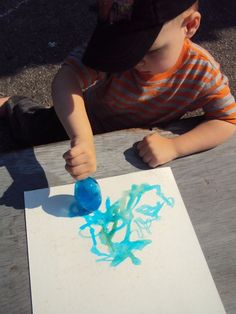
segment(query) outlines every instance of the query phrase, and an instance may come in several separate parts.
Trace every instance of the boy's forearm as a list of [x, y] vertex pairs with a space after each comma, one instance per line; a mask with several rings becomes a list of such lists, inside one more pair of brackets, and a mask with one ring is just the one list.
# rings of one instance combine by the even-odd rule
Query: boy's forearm
[[64, 66], [59, 71], [54, 80], [52, 86], [52, 94], [53, 102], [55, 110], [67, 133], [70, 139], [77, 138], [81, 139], [85, 138], [88, 139], [88, 138], [92, 139], [92, 132], [90, 124], [87, 115], [81, 90], [76, 76], [72, 69], [68, 66]]
[[186, 156], [187, 155], [202, 151], [215, 147], [230, 138], [234, 134], [236, 130], [236, 126], [230, 123], [224, 121], [218, 120], [210, 120], [200, 124], [196, 127], [190, 131], [173, 139], [173, 142], [176, 148], [177, 153], [178, 157]]

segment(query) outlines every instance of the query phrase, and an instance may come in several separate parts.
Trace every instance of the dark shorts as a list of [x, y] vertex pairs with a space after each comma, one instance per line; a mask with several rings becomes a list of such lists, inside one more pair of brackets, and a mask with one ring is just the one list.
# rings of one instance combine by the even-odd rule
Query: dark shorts
[[[18, 144], [22, 143], [24, 146], [27, 145], [31, 146], [45, 144], [53, 142], [61, 141], [69, 139], [66, 132], [57, 116], [55, 111], [53, 107], [46, 107], [39, 104], [31, 99], [25, 97], [19, 96], [13, 96], [6, 102], [7, 117], [9, 121], [10, 129], [12, 135], [14, 139]], [[87, 107], [87, 112], [91, 125], [94, 134], [106, 132], [101, 123], [93, 115]]]

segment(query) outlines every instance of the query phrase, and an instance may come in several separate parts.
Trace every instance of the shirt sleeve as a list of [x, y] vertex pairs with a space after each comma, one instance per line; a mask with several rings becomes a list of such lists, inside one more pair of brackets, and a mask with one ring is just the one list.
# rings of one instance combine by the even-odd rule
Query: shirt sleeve
[[86, 90], [86, 89], [95, 84], [99, 81], [103, 79], [105, 79], [106, 75], [104, 72], [97, 71], [90, 68], [84, 65], [81, 60], [83, 55], [84, 49], [84, 47], [77, 47], [70, 53], [64, 61], [64, 64], [71, 66], [74, 70], [76, 72], [82, 91]]
[[228, 79], [225, 75], [221, 73], [219, 64], [217, 62], [217, 65], [210, 68], [208, 72], [208, 79], [206, 82], [203, 94], [205, 94], [201, 98], [202, 103], [204, 112], [207, 119], [214, 119], [223, 120], [231, 123], [236, 125], [236, 105], [235, 100], [233, 96], [230, 91]]

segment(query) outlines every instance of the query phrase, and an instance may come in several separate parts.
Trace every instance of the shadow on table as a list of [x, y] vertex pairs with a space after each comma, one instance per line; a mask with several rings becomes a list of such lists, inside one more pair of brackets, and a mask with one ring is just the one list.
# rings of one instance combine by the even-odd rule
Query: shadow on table
[[[36, 158], [34, 152], [33, 148], [28, 148], [25, 150], [16, 150], [12, 152], [4, 154], [0, 154], [0, 168], [4, 166], [10, 178], [2, 178], [0, 185], [2, 195], [0, 198], [0, 205], [17, 209], [25, 209], [24, 192], [31, 191], [27, 199], [27, 208], [32, 209], [40, 206], [46, 212], [50, 215], [58, 217], [65, 217], [72, 218], [78, 216], [83, 216], [88, 213], [79, 213], [76, 204], [75, 200], [73, 195], [65, 194], [50, 196], [50, 190], [44, 170]], [[35, 189], [41, 189], [38, 193], [33, 193]], [[8, 187], [6, 186], [6, 182], [10, 182], [12, 180]]]
[[[33, 149], [29, 149], [23, 150], [16, 151], [6, 154], [0, 154], [0, 167], [5, 167], [9, 174], [13, 182], [6, 188], [3, 181], [7, 182], [5, 178], [1, 178], [0, 188], [7, 189], [4, 191], [2, 191], [2, 195], [0, 199], [0, 206], [3, 205], [17, 209], [25, 209], [24, 200], [24, 192], [48, 187], [47, 179], [43, 169], [37, 160], [34, 153]], [[38, 200], [35, 198], [32, 202], [32, 208], [40, 205]], [[48, 193], [46, 188], [44, 197], [48, 198]]]

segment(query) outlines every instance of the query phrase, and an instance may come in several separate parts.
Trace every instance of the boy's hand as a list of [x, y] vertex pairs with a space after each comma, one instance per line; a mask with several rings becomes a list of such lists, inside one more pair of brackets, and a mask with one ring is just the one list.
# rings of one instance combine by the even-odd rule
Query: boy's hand
[[96, 156], [94, 144], [87, 141], [86, 142], [80, 141], [81, 140], [75, 138], [75, 139], [71, 140], [71, 149], [66, 152], [63, 156], [63, 159], [64, 157], [66, 163], [65, 168], [75, 180], [79, 180], [87, 178], [90, 175], [96, 171]]
[[143, 138], [143, 140], [138, 143], [137, 146], [139, 156], [143, 159], [143, 161], [153, 168], [168, 162], [178, 157], [178, 155], [173, 139], [169, 138], [165, 138], [156, 133], [155, 134], [151, 134]]

